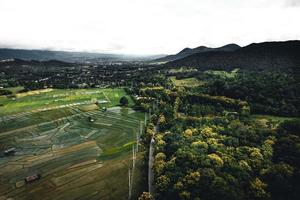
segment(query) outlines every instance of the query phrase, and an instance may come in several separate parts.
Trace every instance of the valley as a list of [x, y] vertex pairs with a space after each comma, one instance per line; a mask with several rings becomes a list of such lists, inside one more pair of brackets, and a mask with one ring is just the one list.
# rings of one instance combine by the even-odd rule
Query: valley
[[[165, 63], [161, 60], [122, 62], [69, 63], [61, 61], [42, 61], [14, 59], [0, 61], [0, 199], [7, 200], [71, 199], [88, 199], [119, 200], [124, 199], [155, 200], [197, 200], [201, 199], [208, 200], [222, 199], [227, 200], [278, 200], [287, 199], [296, 200], [299, 195], [299, 162], [300, 94], [298, 57], [299, 43], [290, 41], [285, 43], [269, 43], [255, 44], [244, 47], [228, 46], [224, 50], [209, 48], [185, 49], [190, 55], [179, 53], [179, 59], [172, 60], [177, 55], [165, 58], [173, 61]], [[265, 48], [271, 48], [273, 53], [259, 54]], [[293, 53], [281, 53], [287, 48]], [[274, 58], [277, 54], [281, 55], [275, 63]]]

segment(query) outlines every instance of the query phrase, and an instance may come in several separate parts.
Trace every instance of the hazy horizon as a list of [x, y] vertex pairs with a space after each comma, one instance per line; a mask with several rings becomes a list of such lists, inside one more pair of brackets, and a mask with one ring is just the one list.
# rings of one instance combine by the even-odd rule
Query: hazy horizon
[[115, 54], [142, 55], [167, 54], [174, 54], [187, 47], [193, 48], [198, 46], [219, 47], [230, 43], [234, 43], [243, 46], [253, 43], [271, 41], [300, 40], [300, 29], [297, 22], [300, 17], [300, 0], [254, 0], [250, 2], [235, 0], [219, 0], [215, 1], [207, 0], [188, 0], [184, 1], [174, 0], [154, 0], [150, 1], [142, 0], [76, 0], [72, 1], [64, 0], [46, 0], [42, 1], [34, 0], [0, 0], [0, 21], [1, 25], [0, 40], [0, 48], [29, 49], [85, 52]]

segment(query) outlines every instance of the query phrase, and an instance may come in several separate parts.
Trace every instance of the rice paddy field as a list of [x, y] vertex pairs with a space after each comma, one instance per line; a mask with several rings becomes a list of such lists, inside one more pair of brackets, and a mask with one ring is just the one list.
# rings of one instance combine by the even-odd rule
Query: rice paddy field
[[[18, 100], [6, 104], [27, 105], [31, 101], [32, 105], [39, 104], [33, 109], [22, 109], [22, 106], [12, 112], [4, 109], [8, 114], [1, 113], [0, 126], [0, 200], [5, 199], [56, 199], [60, 200], [77, 199], [129, 199], [129, 190], [133, 200], [140, 189], [142, 177], [140, 167], [142, 153], [137, 150], [137, 139], [144, 126], [144, 113], [137, 112], [129, 108], [116, 107], [120, 97], [126, 94], [121, 88], [100, 90], [54, 90], [16, 97]], [[93, 98], [102, 99], [110, 98], [106, 104], [108, 110], [104, 111], [94, 104], [77, 104]], [[7, 155], [4, 151], [14, 147], [15, 155]], [[65, 104], [57, 104], [53, 99], [63, 99]], [[24, 179], [37, 176], [36, 180], [30, 181]], [[43, 106], [42, 102], [50, 102]], [[93, 92], [88, 95], [83, 92]]]

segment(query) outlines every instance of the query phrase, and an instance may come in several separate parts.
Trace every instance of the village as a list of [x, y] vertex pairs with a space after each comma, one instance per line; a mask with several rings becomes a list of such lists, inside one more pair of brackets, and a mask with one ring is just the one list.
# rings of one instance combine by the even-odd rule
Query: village
[[[0, 89], [22, 85], [28, 90], [47, 88], [102, 88], [111, 87], [130, 86], [142, 82], [143, 77], [151, 71], [151, 73], [159, 73], [158, 67], [154, 65], [148, 65], [124, 63], [120, 64], [121, 63], [107, 65], [93, 64], [86, 65], [77, 63], [69, 63], [59, 62], [59, 65], [55, 62], [42, 62], [19, 60], [8, 60], [0, 63], [1, 70], [0, 75]], [[143, 80], [147, 82], [147, 79]]]

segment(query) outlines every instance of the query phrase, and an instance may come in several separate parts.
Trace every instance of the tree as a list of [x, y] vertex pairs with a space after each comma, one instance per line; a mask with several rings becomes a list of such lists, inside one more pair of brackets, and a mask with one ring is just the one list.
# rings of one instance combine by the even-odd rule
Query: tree
[[143, 192], [139, 198], [137, 199], [140, 200], [153, 200], [153, 198], [149, 192]]
[[222, 167], [224, 163], [224, 162], [221, 157], [220, 157], [216, 154], [213, 153], [208, 155], [209, 158], [213, 163], [216, 167]]
[[197, 147], [202, 148], [206, 150], [208, 149], [208, 144], [206, 142], [199, 140], [197, 141], [192, 142], [191, 147]]
[[155, 187], [159, 192], [166, 192], [168, 188], [170, 183], [170, 179], [165, 175], [163, 175], [159, 176], [156, 180]]
[[154, 161], [154, 165], [153, 167], [155, 171], [155, 172], [157, 175], [161, 175], [164, 169], [166, 164], [165, 159], [166, 159], [166, 155], [163, 153], [159, 153], [157, 154], [156, 155]]
[[282, 162], [278, 164], [276, 164], [267, 169], [264, 174], [264, 179], [266, 180], [272, 197], [275, 197], [276, 200], [283, 199], [295, 200], [299, 198], [300, 192], [298, 188], [299, 188], [299, 179], [297, 173], [299, 173], [295, 168], [289, 165]]
[[183, 136], [188, 138], [192, 136], [193, 134], [192, 130], [191, 129], [187, 129], [183, 132]]
[[164, 115], [162, 113], [159, 117], [159, 121], [160, 125], [162, 125], [166, 123], [166, 119]]
[[254, 180], [250, 182], [250, 193], [254, 198], [255, 199], [268, 199], [269, 197], [269, 193], [267, 193], [266, 188], [267, 188], [267, 184], [266, 184], [259, 179], [260, 178], [255, 178]]
[[10, 95], [13, 93], [11, 91], [3, 89], [0, 89], [0, 96], [3, 95]]
[[300, 167], [300, 163], [299, 159], [300, 153], [300, 136], [299, 138], [300, 132], [299, 133], [300, 125], [300, 120], [291, 120], [289, 121], [285, 121], [279, 125], [278, 130], [278, 138], [274, 146], [274, 160], [278, 162], [284, 162], [288, 164], [293, 166]]
[[120, 102], [121, 106], [127, 106], [129, 102], [127, 97], [126, 96], [122, 96], [124, 97], [121, 97]]
[[202, 129], [201, 132], [202, 136], [207, 137], [212, 137], [216, 135], [216, 133], [214, 133], [213, 129], [210, 127], [206, 127]]
[[181, 200], [188, 200], [192, 198], [190, 198], [191, 194], [192, 193], [185, 191], [181, 192], [179, 195]]
[[194, 185], [198, 182], [199, 182], [201, 174], [200, 176], [200, 172], [196, 171], [195, 172], [191, 172], [187, 175], [185, 176], [183, 180], [189, 185]]
[[282, 136], [283, 136], [287, 134], [291, 134], [295, 135], [300, 136], [300, 120], [298, 119], [294, 119], [296, 120], [287, 120], [281, 123], [280, 124], [278, 128], [277, 129], [281, 137]]

